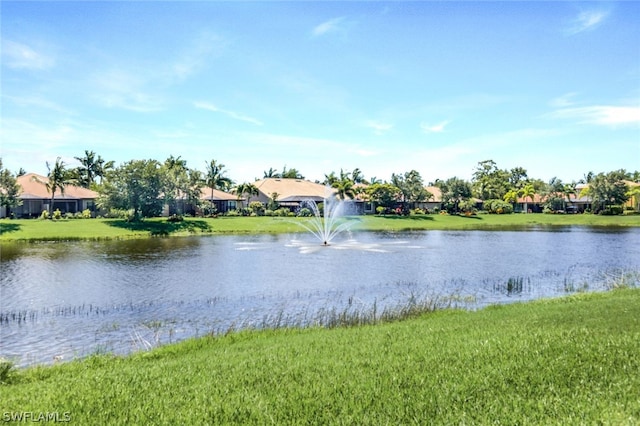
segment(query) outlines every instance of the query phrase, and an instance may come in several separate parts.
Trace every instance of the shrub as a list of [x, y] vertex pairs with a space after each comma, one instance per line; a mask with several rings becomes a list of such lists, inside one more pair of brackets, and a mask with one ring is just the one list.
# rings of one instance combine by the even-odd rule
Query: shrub
[[611, 206], [603, 210], [599, 213], [602, 215], [619, 215], [623, 214], [623, 210], [622, 206]]
[[484, 201], [484, 207], [489, 213], [498, 214], [509, 214], [513, 213], [513, 207], [511, 204], [501, 200], [494, 199]]
[[259, 216], [264, 215], [265, 209], [264, 205], [262, 202], [258, 201], [254, 201], [249, 204], [249, 208], [251, 212], [252, 213]]
[[301, 217], [309, 217], [313, 216], [313, 211], [312, 213], [311, 209], [305, 207], [305, 208], [300, 209], [298, 212], [298, 216]]
[[378, 206], [377, 208], [376, 206], [376, 213], [379, 215], [383, 215], [385, 213], [386, 209], [386, 208], [382, 206]]
[[461, 211], [466, 214], [474, 214], [478, 211], [477, 210], [474, 202], [469, 200], [464, 200], [460, 202], [458, 206]]
[[426, 211], [420, 208], [417, 208], [410, 210], [410, 215], [424, 215]]
[[167, 221], [173, 223], [182, 222], [184, 219], [182, 215], [173, 214], [167, 218]]
[[88, 219], [92, 217], [91, 211], [88, 209], [84, 209], [81, 214], [81, 218], [86, 219]]
[[237, 210], [231, 210], [227, 211], [225, 215], [228, 216], [233, 217], [237, 217], [242, 215], [240, 211], [236, 209]]
[[49, 217], [49, 212], [47, 210], [43, 210], [40, 216], [41, 219], [48, 219]]

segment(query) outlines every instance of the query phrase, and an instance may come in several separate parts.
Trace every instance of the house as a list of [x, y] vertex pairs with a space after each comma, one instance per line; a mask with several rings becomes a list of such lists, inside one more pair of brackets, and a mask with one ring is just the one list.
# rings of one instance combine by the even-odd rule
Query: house
[[[20, 195], [17, 197], [22, 201], [22, 205], [9, 209], [3, 207], [0, 211], [0, 217], [8, 217], [12, 215], [17, 218], [26, 218], [39, 217], [44, 210], [49, 210], [51, 199], [51, 193], [47, 190], [46, 183], [49, 178], [33, 173], [28, 173], [16, 178], [17, 183], [21, 189]], [[53, 204], [53, 210], [59, 209], [61, 213], [74, 213], [81, 212], [87, 209], [93, 212], [96, 210], [96, 200], [98, 193], [89, 189], [73, 185], [66, 185], [63, 192], [59, 189], [56, 190]]]
[[433, 186], [428, 186], [424, 188], [433, 196], [426, 201], [416, 203], [416, 207], [428, 211], [432, 211], [437, 208], [438, 209], [442, 208], [442, 193], [439, 187]]
[[[266, 178], [253, 183], [259, 191], [258, 196], [250, 200], [255, 201], [259, 201], [266, 205], [272, 198], [273, 194], [277, 194], [276, 201], [281, 207], [288, 208], [293, 211], [299, 208], [304, 201], [312, 200], [317, 203], [321, 202], [337, 193], [334, 189], [325, 185], [302, 179], [286, 178]], [[358, 199], [354, 200], [345, 200], [347, 214], [365, 214], [365, 201]]]
[[203, 204], [211, 203], [215, 205], [215, 211], [218, 213], [225, 213], [231, 210], [234, 210], [239, 207], [238, 204], [239, 200], [237, 195], [228, 193], [217, 189], [212, 190], [211, 188], [203, 188], [200, 198], [204, 203]]
[[254, 200], [267, 204], [271, 199], [273, 194], [277, 194], [276, 200], [280, 206], [292, 208], [299, 207], [302, 202], [306, 200], [313, 200], [317, 202], [321, 202], [335, 192], [332, 189], [324, 185], [306, 180], [302, 179], [286, 178], [267, 178], [253, 182], [259, 192], [258, 196]]

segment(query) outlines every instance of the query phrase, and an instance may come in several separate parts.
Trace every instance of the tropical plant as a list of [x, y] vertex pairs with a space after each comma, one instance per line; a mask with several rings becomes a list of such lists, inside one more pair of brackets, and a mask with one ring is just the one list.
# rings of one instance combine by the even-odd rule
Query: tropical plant
[[251, 202], [251, 198], [253, 195], [258, 196], [259, 194], [259, 189], [252, 183], [245, 182], [235, 187], [232, 191], [236, 193], [239, 201], [243, 194], [247, 194], [246, 205], [249, 206]]
[[9, 208], [16, 207], [22, 204], [22, 202], [19, 197], [21, 190], [21, 188], [17, 181], [16, 177], [8, 170], [3, 168], [2, 158], [0, 158], [0, 207], [4, 207]]
[[76, 168], [75, 171], [77, 178], [78, 184], [83, 187], [87, 188], [91, 187], [94, 182], [96, 177], [100, 177], [100, 183], [108, 171], [114, 169], [114, 162], [112, 161], [106, 162], [99, 154], [96, 158], [96, 152], [85, 150], [85, 154], [84, 157], [73, 157], [81, 163], [81, 166]]
[[298, 170], [294, 168], [288, 170], [286, 164], [283, 168], [282, 172], [280, 175], [281, 178], [304, 179], [304, 177]]
[[164, 179], [164, 192], [165, 200], [168, 205], [173, 205], [175, 212], [179, 215], [183, 214], [178, 200], [186, 196], [190, 189], [191, 182], [189, 178], [188, 170], [186, 164], [186, 160], [182, 160], [180, 156], [176, 158], [172, 154], [164, 163], [162, 167], [162, 172]]
[[491, 199], [489, 200], [485, 200], [483, 204], [485, 210], [490, 213], [495, 214], [508, 214], [513, 213], [513, 206], [507, 202], [497, 199]]
[[213, 205], [214, 190], [218, 189], [225, 190], [229, 189], [232, 184], [232, 180], [225, 176], [226, 171], [224, 169], [226, 165], [219, 163], [213, 158], [207, 165], [206, 169], [205, 178], [206, 186], [211, 189], [211, 194], [210, 203]]
[[486, 160], [478, 163], [477, 167], [473, 174], [472, 183], [475, 195], [482, 200], [497, 199], [502, 199], [510, 186], [509, 180], [511, 173], [505, 170], [500, 170], [494, 160]]
[[347, 197], [351, 199], [355, 198], [354, 183], [349, 174], [351, 173], [345, 172], [341, 169], [340, 173], [340, 177], [334, 181], [330, 186], [336, 190], [336, 195], [339, 199], [343, 200]]
[[510, 189], [503, 197], [504, 201], [513, 205], [517, 202], [518, 198], [518, 192], [514, 189]]
[[276, 193], [278, 192], [272, 192], [274, 193], [270, 194], [269, 199], [267, 205], [267, 209], [275, 212], [279, 207], [278, 199], [280, 194]]
[[164, 204], [162, 195], [165, 190], [165, 180], [161, 164], [155, 160], [133, 160], [123, 164], [114, 171], [109, 179], [99, 189], [100, 195], [98, 199], [98, 207], [107, 210], [132, 210], [131, 220], [137, 220], [141, 217], [151, 217], [160, 215]]
[[528, 198], [530, 199], [532, 204], [533, 204], [534, 200], [534, 196], [536, 195], [536, 191], [533, 184], [529, 183], [525, 185], [524, 186], [520, 192], [521, 196], [526, 200]]
[[351, 178], [355, 184], [369, 184], [369, 182], [365, 179], [363, 174], [361, 170], [359, 168], [355, 168], [351, 173]]
[[552, 212], [562, 210], [564, 210], [566, 202], [565, 198], [564, 189], [564, 185], [561, 179], [553, 176], [546, 185], [542, 193], [544, 200], [544, 210], [547, 212]]
[[437, 180], [434, 184], [441, 190], [442, 196], [442, 203], [449, 208], [457, 213], [460, 207], [459, 204], [463, 201], [469, 200], [472, 195], [471, 185], [467, 181], [453, 176], [445, 181]]
[[629, 188], [618, 172], [610, 172], [606, 174], [600, 173], [593, 177], [592, 181], [586, 189], [580, 195], [587, 195], [591, 197], [595, 212], [599, 212], [608, 208], [614, 205], [623, 205], [629, 198]]
[[47, 181], [42, 181], [38, 178], [34, 176], [33, 179], [46, 185], [47, 192], [51, 193], [51, 196], [48, 213], [48, 218], [53, 218], [53, 208], [55, 195], [58, 190], [64, 195], [65, 187], [69, 184], [75, 183], [71, 176], [70, 172], [66, 169], [66, 165], [58, 156], [52, 168], [48, 161], [46, 164], [48, 170]]
[[400, 190], [394, 185], [387, 183], [386, 184], [380, 183], [376, 183], [367, 187], [366, 192], [370, 200], [375, 203], [380, 207], [383, 207], [383, 211], [388, 208], [393, 208], [393, 207], [401, 196]]
[[420, 173], [415, 170], [411, 170], [403, 175], [392, 173], [391, 183], [399, 189], [401, 196], [401, 201], [411, 204], [426, 201], [434, 196], [426, 190]]
[[264, 171], [264, 178], [276, 178], [280, 177], [279, 173], [273, 168], [271, 167], [268, 171]]
[[[573, 180], [572, 182], [568, 184], [564, 184], [562, 190], [563, 198], [567, 197], [565, 198], [570, 202], [568, 203], [572, 203], [571, 196], [572, 194], [574, 197], [577, 195], [577, 191], [576, 187], [577, 183]], [[566, 206], [565, 204], [564, 210], [566, 210]]]

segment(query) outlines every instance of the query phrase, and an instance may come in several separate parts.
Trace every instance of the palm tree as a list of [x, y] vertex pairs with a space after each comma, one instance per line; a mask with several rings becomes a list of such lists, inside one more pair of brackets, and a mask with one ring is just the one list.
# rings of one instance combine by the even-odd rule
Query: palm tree
[[99, 154], [96, 159], [96, 152], [85, 150], [85, 154], [84, 157], [73, 157], [81, 163], [81, 166], [76, 169], [78, 176], [78, 180], [80, 185], [87, 188], [91, 186], [94, 182], [96, 177], [99, 177], [101, 183], [104, 176], [109, 169], [113, 169], [114, 165], [113, 161], [106, 162]]
[[214, 190], [219, 188], [223, 190], [227, 189], [232, 185], [232, 180], [224, 175], [226, 170], [224, 170], [225, 164], [217, 163], [215, 159], [212, 159], [208, 164], [207, 162], [205, 181], [207, 187], [211, 189], [211, 197], [210, 201], [213, 206], [213, 202]]
[[49, 206], [49, 218], [53, 219], [53, 206], [56, 192], [60, 189], [60, 193], [64, 195], [65, 186], [73, 182], [64, 162], [58, 156], [52, 170], [49, 162], [45, 162], [48, 170], [48, 180], [44, 182], [35, 177], [33, 179], [45, 184], [47, 191], [51, 193], [51, 198]]
[[280, 177], [280, 175], [276, 170], [271, 167], [268, 171], [264, 171], [264, 178], [276, 178]]
[[341, 168], [340, 178], [335, 181], [331, 186], [336, 190], [336, 194], [339, 199], [344, 200], [346, 196], [351, 199], [355, 198], [354, 183], [350, 176], [350, 172], [344, 172]]
[[251, 197], [252, 195], [259, 196], [259, 190], [254, 184], [245, 182], [245, 183], [239, 185], [235, 188], [234, 192], [236, 192], [239, 200], [243, 194], [247, 194], [247, 200], [246, 205], [249, 206]]
[[[568, 199], [569, 203], [572, 203], [571, 196], [572, 195], [576, 196], [577, 192], [576, 186], [576, 182], [572, 182], [572, 183], [563, 185], [563, 189], [562, 191], [564, 196]], [[565, 212], [566, 211], [566, 207], [564, 207]]]
[[[531, 184], [526, 184], [521, 190], [520, 192], [522, 197], [526, 200], [528, 198], [530, 198], [532, 204], [533, 204], [536, 191], [533, 185]], [[524, 210], [526, 211], [524, 212], [528, 212], [528, 208]]]
[[357, 184], [359, 183], [368, 184], [362, 172], [359, 168], [355, 168], [351, 173], [351, 177], [354, 183]]
[[334, 187], [333, 186], [338, 180], [338, 179], [334, 171], [332, 171], [329, 175], [325, 174], [325, 177], [324, 184], [330, 186]]

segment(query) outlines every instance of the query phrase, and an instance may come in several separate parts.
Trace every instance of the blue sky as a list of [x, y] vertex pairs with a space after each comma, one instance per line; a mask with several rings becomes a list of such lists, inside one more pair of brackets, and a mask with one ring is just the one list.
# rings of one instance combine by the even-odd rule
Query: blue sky
[[327, 172], [360, 168], [367, 178], [389, 179], [392, 174], [417, 169], [426, 182], [455, 176], [470, 179], [477, 162], [493, 158], [501, 168], [525, 167], [533, 178], [579, 180], [585, 173], [640, 168], [640, 2], [49, 2], [1, 2], [2, 45], [1, 108], [1, 154], [5, 168], [46, 173], [46, 161], [53, 162], [58, 155], [72, 167], [78, 163], [72, 158], [90, 150], [118, 164], [133, 159], [183, 157], [189, 167], [204, 170], [205, 162], [213, 158], [225, 164], [229, 176], [239, 183], [261, 178], [267, 169], [297, 168], [306, 178], [322, 180]]

